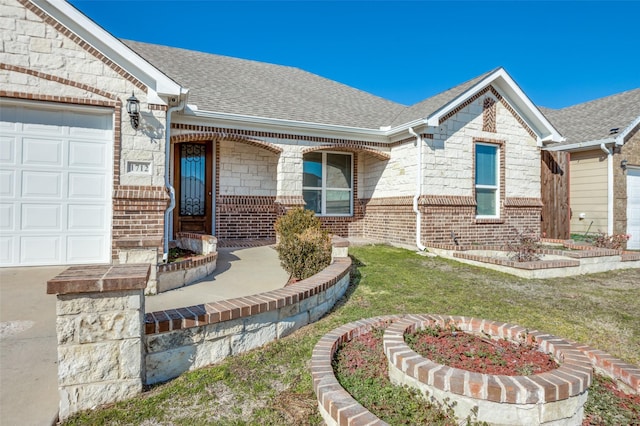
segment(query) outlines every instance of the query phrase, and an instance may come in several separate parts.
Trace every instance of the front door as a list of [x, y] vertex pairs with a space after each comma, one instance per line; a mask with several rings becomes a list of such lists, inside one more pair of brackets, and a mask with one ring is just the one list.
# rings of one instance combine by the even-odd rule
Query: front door
[[175, 145], [175, 162], [174, 167], [176, 179], [175, 185], [176, 197], [176, 207], [174, 211], [174, 232], [187, 232], [207, 234], [211, 234], [212, 183], [211, 174], [212, 167], [211, 144], [206, 142], [204, 143], [181, 143]]

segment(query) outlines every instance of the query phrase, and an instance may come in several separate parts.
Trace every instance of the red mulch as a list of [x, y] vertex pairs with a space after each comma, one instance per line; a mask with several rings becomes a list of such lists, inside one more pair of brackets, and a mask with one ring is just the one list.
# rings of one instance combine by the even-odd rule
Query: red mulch
[[407, 335], [408, 339], [413, 350], [432, 361], [452, 367], [485, 374], [516, 376], [538, 374], [558, 368], [558, 364], [551, 355], [539, 351], [535, 345], [515, 343], [504, 339], [496, 340], [477, 336], [460, 331], [455, 331], [428, 329], [427, 331], [421, 330], [416, 333]]

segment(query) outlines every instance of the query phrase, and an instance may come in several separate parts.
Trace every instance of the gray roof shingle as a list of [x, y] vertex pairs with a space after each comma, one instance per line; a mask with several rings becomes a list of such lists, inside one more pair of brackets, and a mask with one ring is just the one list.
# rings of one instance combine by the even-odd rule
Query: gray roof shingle
[[540, 108], [543, 113], [567, 140], [561, 144], [567, 144], [600, 140], [615, 136], [611, 134], [611, 129], [618, 128], [621, 133], [640, 115], [640, 88], [639, 88], [557, 110], [545, 108]]
[[407, 107], [402, 105], [293, 67], [283, 66], [164, 46], [123, 40], [129, 47], [180, 85], [190, 89], [189, 103], [194, 104], [201, 110], [298, 121], [377, 129]]
[[409, 107], [388, 100], [296, 68], [158, 45], [126, 40], [122, 40], [127, 46], [183, 87], [190, 89], [189, 103], [197, 105], [200, 110], [306, 122], [375, 129], [385, 126], [395, 126], [428, 116], [457, 97], [493, 71], [484, 74]]

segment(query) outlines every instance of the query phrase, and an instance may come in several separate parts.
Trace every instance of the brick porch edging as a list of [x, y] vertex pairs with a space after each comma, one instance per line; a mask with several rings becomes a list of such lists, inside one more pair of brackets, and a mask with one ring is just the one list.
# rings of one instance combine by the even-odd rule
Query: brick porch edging
[[[590, 386], [592, 379], [592, 367], [588, 358], [568, 341], [554, 336], [511, 324], [459, 316], [425, 315], [411, 315], [386, 329], [383, 337], [385, 354], [389, 362], [405, 374], [416, 379], [420, 382], [451, 393], [488, 401], [502, 403], [536, 404], [563, 400], [583, 393]], [[510, 376], [475, 373], [435, 363], [414, 352], [404, 340], [404, 334], [414, 332], [426, 326], [437, 325], [445, 329], [452, 324], [461, 331], [486, 333], [492, 337], [503, 338], [516, 342], [522, 339], [528, 343], [538, 343], [541, 352], [552, 353], [555, 359], [560, 360], [561, 364], [559, 368], [543, 373], [527, 376]]]
[[[387, 423], [379, 419], [351, 396], [338, 382], [333, 370], [332, 361], [335, 354], [341, 344], [369, 331], [374, 327], [391, 324], [399, 320], [409, 317], [408, 315], [389, 315], [360, 320], [338, 327], [322, 337], [313, 350], [311, 368], [313, 387], [317, 397], [319, 410], [327, 425], [347, 425], [351, 426], [366, 425], [386, 425]], [[571, 344], [588, 358], [593, 368], [606, 375], [629, 386], [633, 393], [640, 394], [640, 368], [624, 362], [604, 352], [567, 340]]]

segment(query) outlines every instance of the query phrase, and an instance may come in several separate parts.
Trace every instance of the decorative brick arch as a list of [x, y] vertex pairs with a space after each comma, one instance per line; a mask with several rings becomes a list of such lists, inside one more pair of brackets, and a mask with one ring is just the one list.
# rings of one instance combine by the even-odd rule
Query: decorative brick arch
[[238, 142], [261, 148], [278, 155], [283, 151], [281, 148], [273, 144], [255, 139], [247, 138], [246, 136], [229, 134], [222, 132], [201, 132], [197, 133], [189, 133], [171, 136], [170, 141], [173, 143], [177, 143], [201, 141], [216, 140], [224, 140]]
[[385, 161], [390, 159], [390, 155], [386, 153], [370, 148], [354, 144], [348, 145], [328, 145], [313, 147], [309, 147], [302, 151], [303, 155], [311, 152], [329, 150], [333, 151], [350, 152], [360, 152], [369, 154], [380, 160]]

